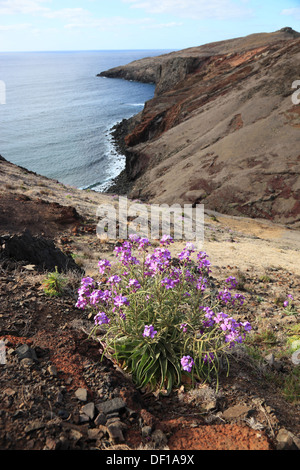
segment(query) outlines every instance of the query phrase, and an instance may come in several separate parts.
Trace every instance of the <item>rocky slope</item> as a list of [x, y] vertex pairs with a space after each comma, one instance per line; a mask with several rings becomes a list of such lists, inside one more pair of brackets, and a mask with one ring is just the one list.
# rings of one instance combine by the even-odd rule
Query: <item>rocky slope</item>
[[[300, 340], [299, 323], [300, 295], [299, 232], [270, 222], [240, 217], [226, 216], [206, 211], [204, 247], [212, 262], [212, 279], [220, 287], [229, 273], [239, 278], [239, 290], [245, 297], [245, 304], [236, 313], [251, 322], [253, 329], [248, 350], [242, 349], [232, 356], [229, 376], [221, 374], [218, 394], [214, 384], [200, 384], [194, 391], [185, 385], [168, 396], [154, 394], [136, 389], [133, 383], [107, 357], [101, 362], [102, 346], [93, 338], [88, 336], [94, 321], [85, 312], [74, 308], [81, 276], [70, 264], [64, 275], [67, 282], [61, 297], [48, 297], [42, 285], [49, 271], [24, 253], [24, 259], [14, 259], [13, 253], [6, 250], [7, 241], [20, 236], [29, 229], [34, 237], [53, 242], [62, 255], [71, 256], [87, 275], [96, 276], [98, 259], [111, 257], [118, 240], [103, 240], [96, 237], [97, 207], [102, 203], [118, 209], [118, 198], [90, 191], [84, 191], [58, 183], [0, 159], [1, 188], [0, 194], [0, 450], [80, 450], [131, 451], [150, 449], [154, 456], [157, 451], [242, 450], [300, 449], [299, 366], [292, 361], [291, 344]], [[289, 293], [293, 294], [295, 312], [288, 314], [282, 309], [282, 301]], [[185, 243], [179, 240], [171, 248], [175, 257]]]
[[292, 83], [299, 79], [300, 51], [300, 34], [288, 27], [276, 32], [257, 34], [179, 51], [154, 58], [148, 58], [101, 73], [100, 76], [115, 77], [156, 83], [155, 97], [147, 102], [142, 112], [130, 120], [119, 124], [116, 134], [127, 156], [126, 175], [131, 187], [130, 195], [149, 202], [191, 204], [204, 203], [206, 208], [233, 215], [240, 215], [271, 220], [296, 228], [300, 227], [300, 202], [299, 105], [292, 103]]

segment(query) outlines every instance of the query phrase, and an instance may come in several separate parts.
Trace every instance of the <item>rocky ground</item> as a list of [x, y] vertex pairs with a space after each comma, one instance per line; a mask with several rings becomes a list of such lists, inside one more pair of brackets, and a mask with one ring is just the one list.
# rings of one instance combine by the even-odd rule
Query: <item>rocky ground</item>
[[[0, 267], [0, 329], [1, 359], [0, 392], [1, 400], [0, 423], [0, 449], [5, 450], [148, 450], [265, 450], [300, 449], [300, 375], [298, 359], [293, 353], [300, 339], [299, 321], [300, 301], [299, 232], [258, 220], [228, 217], [209, 212], [205, 216], [205, 235], [204, 248], [211, 258], [213, 282], [220, 286], [227, 275], [235, 275], [239, 281], [239, 290], [247, 301], [235, 314], [251, 322], [253, 329], [245, 346], [230, 356], [230, 373], [221, 372], [218, 392], [215, 383], [200, 384], [192, 391], [187, 383], [168, 396], [137, 389], [129, 378], [107, 357], [102, 358], [101, 338], [88, 337], [94, 321], [75, 307], [77, 290], [82, 274], [71, 264], [65, 275], [67, 282], [62, 297], [49, 297], [42, 286], [48, 272], [30, 259], [15, 261], [4, 252], [14, 234], [18, 237], [25, 228], [34, 228], [32, 235], [54, 240], [56, 248], [74, 261], [87, 274], [95, 274], [98, 259], [111, 256], [115, 243], [99, 239], [96, 235], [96, 206], [105, 201], [117, 205], [116, 197], [78, 190], [58, 184], [1, 160], [0, 169], [3, 183], [0, 200], [2, 257]], [[289, 293], [294, 297], [293, 310], [287, 313], [282, 304]], [[178, 241], [173, 248], [175, 254], [182, 244]]]

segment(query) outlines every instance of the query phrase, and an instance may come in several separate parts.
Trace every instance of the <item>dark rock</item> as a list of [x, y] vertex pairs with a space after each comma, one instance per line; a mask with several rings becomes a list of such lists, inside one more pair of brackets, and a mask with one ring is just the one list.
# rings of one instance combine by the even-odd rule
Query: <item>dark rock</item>
[[120, 425], [118, 423], [114, 423], [110, 425], [107, 428], [110, 439], [116, 444], [125, 442], [124, 436]]
[[94, 422], [96, 426], [105, 425], [105, 424], [107, 420], [106, 415], [103, 413], [99, 413], [94, 420]]
[[70, 414], [67, 410], [63, 409], [58, 411], [58, 415], [61, 419], [66, 420], [69, 418]]
[[15, 351], [20, 361], [21, 361], [24, 359], [29, 359], [33, 361], [38, 361], [35, 350], [31, 348], [26, 344], [22, 344], [24, 345], [19, 346]]
[[26, 426], [25, 431], [26, 434], [36, 431], [45, 427], [45, 424], [39, 421], [34, 421]]
[[54, 271], [56, 267], [59, 272], [63, 272], [69, 270], [82, 271], [80, 269], [71, 257], [65, 255], [59, 248], [55, 246], [54, 241], [47, 239], [42, 236], [33, 236], [29, 230], [25, 230], [24, 234], [18, 235], [13, 235], [8, 238], [9, 239], [0, 237], [0, 258], [7, 258], [32, 264], [43, 270]]
[[125, 408], [126, 406], [125, 402], [120, 398], [113, 398], [115, 399], [108, 400], [104, 402], [96, 404], [96, 408], [97, 408], [99, 412], [101, 412], [105, 414], [110, 414], [114, 412], [118, 412]]

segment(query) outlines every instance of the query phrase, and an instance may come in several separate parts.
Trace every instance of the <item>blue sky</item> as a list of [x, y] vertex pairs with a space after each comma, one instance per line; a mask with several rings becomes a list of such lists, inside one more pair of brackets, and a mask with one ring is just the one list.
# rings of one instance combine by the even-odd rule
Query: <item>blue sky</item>
[[81, 50], [168, 49], [175, 50], [259, 32], [271, 32], [289, 26], [300, 32], [300, 0], [148, 0], [0, 0], [0, 51], [36, 51]]

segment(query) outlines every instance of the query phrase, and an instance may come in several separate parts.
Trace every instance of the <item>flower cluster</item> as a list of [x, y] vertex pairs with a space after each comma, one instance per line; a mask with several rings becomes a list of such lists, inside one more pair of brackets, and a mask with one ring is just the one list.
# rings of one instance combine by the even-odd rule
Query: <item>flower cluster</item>
[[237, 343], [242, 343], [245, 339], [247, 331], [248, 333], [251, 329], [251, 324], [248, 322], [237, 322], [234, 318], [223, 312], [216, 313], [211, 309], [207, 307], [199, 307], [206, 312], [205, 315], [206, 320], [203, 324], [204, 328], [208, 328], [216, 326], [224, 333], [225, 343], [229, 343], [230, 348], [234, 346]]
[[[163, 236], [158, 247], [152, 247], [149, 239], [134, 234], [115, 248], [116, 268], [107, 260], [100, 260], [98, 264], [99, 274], [103, 276], [99, 282], [90, 277], [83, 278], [78, 291], [77, 308], [94, 312], [95, 330], [101, 326], [101, 331], [105, 330], [105, 341], [119, 363], [123, 363], [132, 373], [137, 383], [142, 386], [148, 383], [158, 382], [170, 389], [173, 383], [177, 384], [182, 372], [200, 377], [211, 369], [217, 370], [216, 363], [220, 354], [245, 340], [246, 335], [251, 329], [249, 322], [237, 322], [227, 311], [238, 302], [242, 305], [244, 301], [244, 296], [231, 292], [237, 285], [235, 278], [231, 276], [226, 279], [226, 287], [213, 297], [212, 292], [206, 294], [210, 287], [211, 264], [206, 253], [202, 251], [196, 254], [194, 245], [190, 243], [173, 259], [168, 248], [173, 242], [172, 236]], [[223, 306], [222, 311], [217, 308], [221, 302]]]
[[237, 287], [237, 282], [235, 277], [234, 276], [230, 276], [224, 281], [229, 285], [219, 292], [217, 296], [219, 300], [225, 304], [230, 303], [234, 306], [238, 301], [240, 305], [243, 305], [245, 298], [242, 294], [237, 293], [233, 295], [230, 291], [236, 287]]
[[237, 293], [233, 295], [226, 287], [225, 289], [219, 292], [217, 296], [219, 300], [221, 300], [224, 304], [230, 303], [234, 306], [236, 302], [239, 301], [240, 305], [243, 305], [245, 298], [242, 294]]

